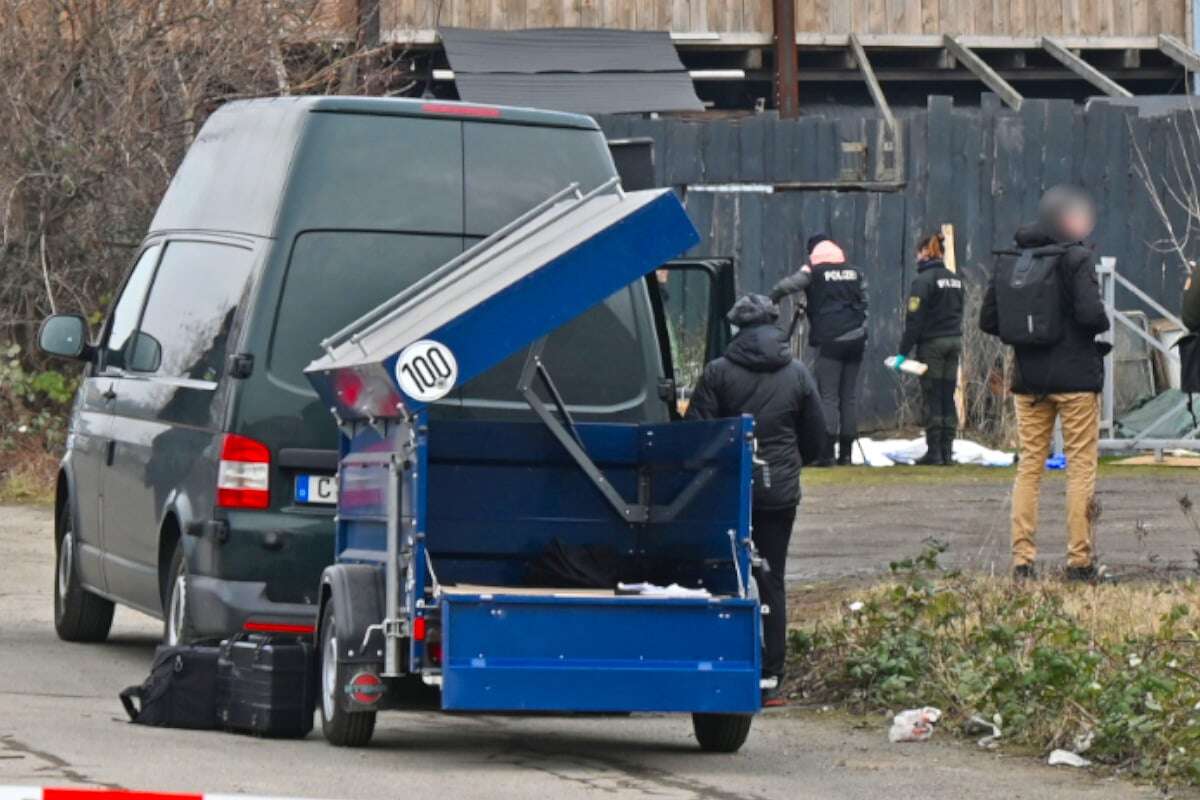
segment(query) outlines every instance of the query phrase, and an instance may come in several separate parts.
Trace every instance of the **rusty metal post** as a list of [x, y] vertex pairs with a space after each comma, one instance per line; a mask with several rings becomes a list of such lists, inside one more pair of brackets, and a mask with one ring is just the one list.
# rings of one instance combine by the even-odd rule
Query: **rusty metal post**
[[780, 119], [796, 118], [799, 114], [798, 65], [796, 37], [796, 21], [794, 0], [772, 0], [774, 36], [775, 81], [776, 105]]

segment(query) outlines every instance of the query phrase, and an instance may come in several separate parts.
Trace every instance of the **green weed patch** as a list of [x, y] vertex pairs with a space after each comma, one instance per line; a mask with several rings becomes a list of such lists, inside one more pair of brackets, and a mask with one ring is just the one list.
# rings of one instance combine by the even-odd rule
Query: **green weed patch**
[[868, 711], [935, 705], [947, 713], [942, 728], [962, 727], [973, 715], [996, 721], [1002, 731], [1001, 744], [1046, 753], [1053, 749], [1085, 750], [1086, 758], [1160, 785], [1200, 784], [1200, 588], [1195, 581], [1103, 586], [1068, 585], [1052, 580], [1015, 585], [1009, 581], [941, 571], [936, 559], [944, 547], [937, 545], [916, 559], [892, 564], [893, 581], [863, 592], [826, 620], [791, 633], [793, 669], [808, 694], [823, 702], [844, 702]]

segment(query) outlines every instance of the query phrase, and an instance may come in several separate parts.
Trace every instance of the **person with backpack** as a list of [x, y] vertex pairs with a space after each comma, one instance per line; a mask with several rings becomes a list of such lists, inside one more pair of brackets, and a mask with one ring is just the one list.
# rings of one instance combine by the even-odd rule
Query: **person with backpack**
[[780, 309], [766, 296], [752, 294], [739, 299], [725, 318], [739, 329], [723, 356], [707, 364], [692, 393], [686, 419], [715, 419], [750, 414], [755, 418], [755, 434], [758, 448], [753, 481], [752, 516], [752, 539], [767, 568], [755, 568], [754, 575], [762, 601], [771, 611], [764, 619], [763, 677], [775, 685], [764, 690], [763, 706], [777, 706], [785, 704], [779, 686], [784, 676], [787, 624], [785, 577], [787, 554], [801, 492], [799, 482], [802, 465], [816, 458], [823, 448], [826, 428], [816, 386], [807, 366], [792, 357], [788, 333], [776, 324]]
[[1200, 332], [1200, 277], [1196, 275], [1197, 271], [1194, 267], [1185, 284], [1181, 318], [1187, 329], [1192, 332]]
[[896, 358], [891, 363], [898, 372], [912, 349], [916, 347], [918, 360], [928, 367], [920, 379], [925, 408], [927, 453], [917, 463], [923, 465], [953, 465], [953, 442], [957, 432], [958, 414], [955, 402], [959, 361], [962, 347], [963, 285], [958, 275], [950, 270], [943, 261], [944, 237], [939, 233], [924, 238], [917, 250], [917, 275], [910, 290], [904, 329]]
[[1094, 581], [1097, 575], [1092, 534], [1095, 486], [1099, 447], [1100, 395], [1104, 381], [1104, 357], [1110, 346], [1095, 339], [1111, 326], [1100, 294], [1094, 251], [1084, 242], [1095, 226], [1095, 211], [1089, 197], [1072, 187], [1055, 187], [1046, 193], [1039, 204], [1038, 223], [1017, 230], [1014, 250], [1001, 251], [980, 312], [980, 328], [1014, 347], [1015, 359], [1012, 383], [1021, 449], [1013, 491], [1011, 519], [1013, 574], [1018, 581], [1035, 577], [1036, 543], [1040, 482], [1052, 445], [1056, 418], [1061, 418], [1067, 473], [1068, 580]]
[[865, 277], [859, 269], [849, 264], [841, 247], [823, 233], [808, 240], [809, 260], [799, 271], [780, 280], [771, 290], [770, 297], [775, 303], [789, 294], [806, 293], [809, 324], [809, 345], [817, 350], [815, 373], [828, 430], [826, 447], [817, 461], [816, 466], [834, 465], [834, 441], [838, 445], [836, 464], [850, 465], [853, 444], [857, 438], [857, 398], [861, 367], [867, 341], [867, 287]]

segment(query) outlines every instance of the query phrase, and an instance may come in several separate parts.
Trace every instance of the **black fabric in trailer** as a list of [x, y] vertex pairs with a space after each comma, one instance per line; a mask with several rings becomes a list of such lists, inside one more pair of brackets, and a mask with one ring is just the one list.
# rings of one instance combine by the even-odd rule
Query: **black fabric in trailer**
[[667, 111], [703, 111], [688, 73], [679, 58], [669, 35], [665, 32], [612, 30], [583, 28], [494, 31], [444, 27], [439, 30], [461, 99], [465, 101], [540, 108], [589, 114]]

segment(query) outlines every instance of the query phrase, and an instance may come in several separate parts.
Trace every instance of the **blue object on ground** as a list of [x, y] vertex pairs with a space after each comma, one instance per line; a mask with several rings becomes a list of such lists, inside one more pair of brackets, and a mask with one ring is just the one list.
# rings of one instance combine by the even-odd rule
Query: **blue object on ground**
[[1067, 465], [1067, 459], [1065, 454], [1057, 453], [1050, 456], [1046, 462], [1046, 468], [1050, 470], [1064, 470]]

